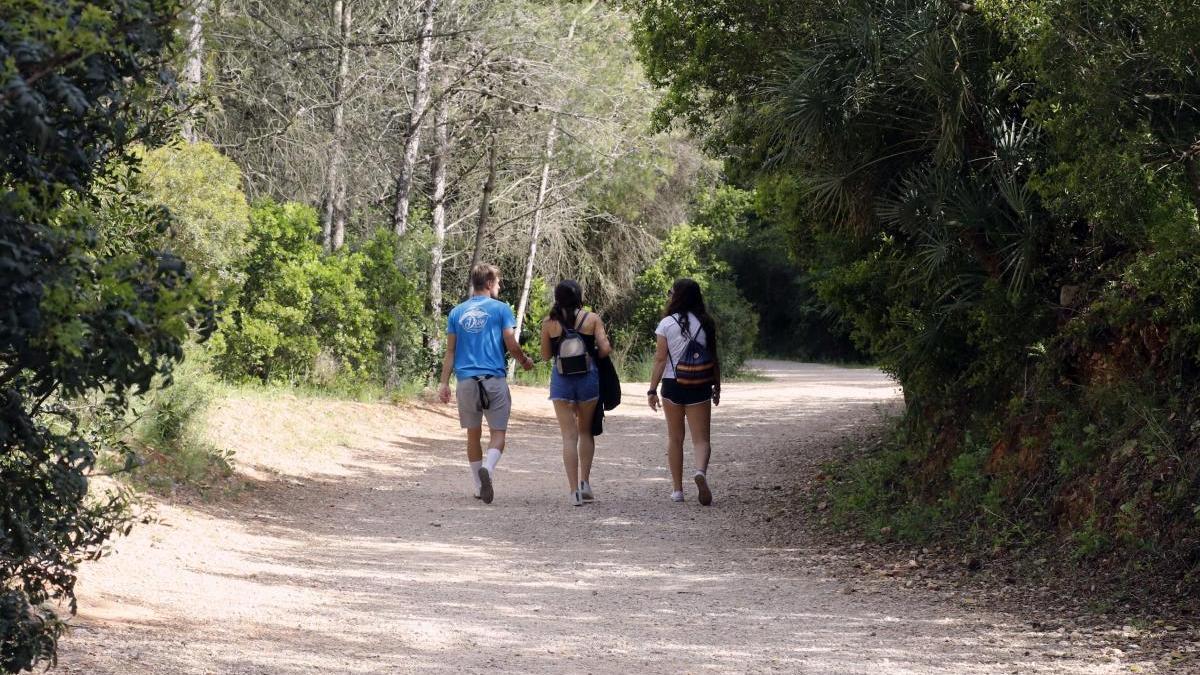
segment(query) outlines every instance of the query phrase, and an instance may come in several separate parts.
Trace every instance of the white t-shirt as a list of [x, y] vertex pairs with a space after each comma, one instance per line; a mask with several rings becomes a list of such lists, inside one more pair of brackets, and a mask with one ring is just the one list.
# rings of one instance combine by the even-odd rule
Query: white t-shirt
[[[681, 326], [682, 321], [680, 313], [663, 318], [656, 328], [655, 333], [666, 338], [669, 353], [669, 357], [664, 371], [663, 378], [675, 379], [674, 363], [678, 362], [685, 352], [688, 344], [688, 338], [684, 336]], [[688, 312], [688, 332], [703, 346], [708, 347], [706, 331], [702, 328], [699, 320], [695, 314]]]

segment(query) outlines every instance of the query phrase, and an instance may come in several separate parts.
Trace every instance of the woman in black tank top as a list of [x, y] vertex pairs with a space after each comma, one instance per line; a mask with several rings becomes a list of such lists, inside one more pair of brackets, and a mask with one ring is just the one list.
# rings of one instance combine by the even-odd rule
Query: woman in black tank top
[[[578, 507], [594, 499], [590, 481], [590, 474], [595, 448], [595, 440], [592, 434], [592, 423], [599, 397], [599, 377], [595, 360], [608, 355], [611, 350], [603, 322], [598, 315], [583, 309], [581, 288], [574, 280], [564, 280], [555, 287], [555, 302], [548, 317], [541, 326], [541, 351], [543, 360], [552, 361], [550, 395], [560, 427], [563, 443], [563, 460], [567, 478], [570, 503]], [[583, 350], [577, 349], [581, 341]]]

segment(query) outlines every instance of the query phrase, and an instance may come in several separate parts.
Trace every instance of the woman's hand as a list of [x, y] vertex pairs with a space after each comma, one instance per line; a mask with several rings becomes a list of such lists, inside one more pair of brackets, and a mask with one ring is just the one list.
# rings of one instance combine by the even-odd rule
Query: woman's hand
[[721, 388], [720, 384], [716, 384], [713, 389], [713, 396], [712, 400], [714, 406], [719, 406], [720, 402], [721, 394]]
[[648, 403], [653, 412], [657, 412], [660, 404], [659, 396], [656, 391], [648, 394]]

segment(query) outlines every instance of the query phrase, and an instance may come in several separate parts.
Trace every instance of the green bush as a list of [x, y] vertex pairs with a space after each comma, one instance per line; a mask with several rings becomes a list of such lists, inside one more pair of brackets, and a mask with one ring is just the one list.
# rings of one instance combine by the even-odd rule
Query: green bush
[[198, 273], [211, 276], [222, 289], [238, 282], [237, 273], [242, 257], [248, 252], [249, 206], [242, 190], [242, 174], [237, 165], [210, 144], [202, 143], [163, 146], [144, 152], [140, 181], [148, 202], [166, 207], [172, 216], [172, 223], [165, 237], [165, 246], [180, 255]]
[[183, 261], [158, 247], [157, 236], [171, 226], [166, 213], [134, 204], [129, 197], [138, 163], [131, 148], [135, 135], [153, 139], [165, 136], [157, 77], [170, 63], [179, 3], [168, 0], [133, 2], [6, 2], [0, 25], [0, 60], [3, 72], [0, 99], [0, 361], [0, 559], [0, 670], [18, 673], [55, 660], [58, 638], [66, 628], [59, 614], [76, 612], [76, 574], [81, 561], [102, 556], [108, 537], [131, 526], [126, 496], [89, 486], [98, 448], [115, 440], [86, 426], [79, 412], [80, 401], [97, 398], [97, 417], [114, 420], [124, 416], [131, 396], [157, 387], [183, 356], [182, 346], [193, 332], [202, 338], [210, 332], [213, 308], [203, 297]]
[[786, 180], [765, 180], [753, 191], [738, 190], [721, 198], [712, 197], [703, 202], [698, 220], [712, 223], [719, 230], [736, 234], [723, 237], [717, 248], [720, 259], [726, 261], [737, 280], [738, 290], [752, 305], [761, 319], [757, 352], [773, 357], [818, 361], [865, 362], [870, 359], [850, 340], [848, 324], [821, 295], [819, 289], [828, 277], [827, 260], [822, 257], [824, 247], [814, 241], [789, 241], [799, 235], [790, 228], [788, 214], [796, 208], [797, 186]]
[[[207, 346], [193, 345], [187, 349], [187, 359], [174, 372], [171, 386], [148, 394], [135, 405], [130, 443], [137, 456], [136, 467], [132, 474], [134, 482], [161, 494], [172, 494], [177, 487], [205, 491], [232, 475], [232, 452], [212, 446], [205, 438], [206, 415], [222, 391], [211, 371]], [[127, 458], [109, 457], [109, 464], [120, 461]]]
[[244, 284], [221, 331], [216, 367], [221, 374], [232, 379], [255, 379], [265, 382], [306, 382], [318, 377], [363, 377], [375, 359], [376, 310], [370, 306], [364, 277], [365, 257], [358, 253], [342, 253], [326, 256], [318, 242], [319, 226], [315, 210], [304, 205], [261, 202], [252, 209], [250, 233], [251, 248], [241, 268]]
[[[440, 365], [440, 355], [430, 354], [424, 339], [431, 331], [445, 332], [445, 325], [433, 326], [425, 308], [425, 285], [415, 280], [424, 278], [417, 270], [424, 271], [428, 265], [428, 241], [413, 232], [400, 241], [390, 230], [380, 229], [362, 245], [356, 254], [361, 261], [360, 284], [366, 294], [366, 306], [372, 309], [370, 370], [378, 380], [385, 381], [390, 377], [400, 381], [411, 380], [424, 381], [432, 373], [435, 364]], [[395, 346], [395, 363], [389, 364], [386, 357]]]
[[727, 278], [717, 278], [710, 281], [704, 289], [706, 305], [715, 323], [719, 339], [719, 348], [722, 366], [727, 376], [737, 374], [747, 360], [754, 356], [758, 335], [758, 316], [753, 307], [740, 293], [734, 282]]

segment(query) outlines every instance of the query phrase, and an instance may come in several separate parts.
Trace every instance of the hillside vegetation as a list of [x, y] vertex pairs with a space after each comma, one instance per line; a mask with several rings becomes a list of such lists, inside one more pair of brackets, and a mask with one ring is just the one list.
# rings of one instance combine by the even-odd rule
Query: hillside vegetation
[[651, 80], [666, 90], [655, 119], [695, 130], [739, 185], [755, 193], [756, 214], [782, 232], [823, 315], [850, 331], [856, 345], [902, 382], [908, 409], [888, 441], [841, 474], [839, 512], [871, 533], [917, 540], [946, 535], [1005, 549], [1049, 545], [1079, 559], [1123, 563], [1130, 578], [1151, 569], [1168, 572], [1185, 592], [1200, 563], [1200, 255], [1200, 107], [1199, 5], [1161, 0], [859, 0], [781, 3], [751, 2], [637, 2], [636, 40]]

